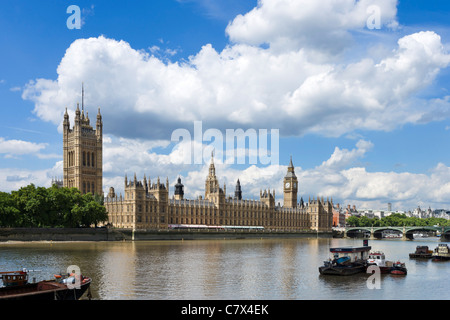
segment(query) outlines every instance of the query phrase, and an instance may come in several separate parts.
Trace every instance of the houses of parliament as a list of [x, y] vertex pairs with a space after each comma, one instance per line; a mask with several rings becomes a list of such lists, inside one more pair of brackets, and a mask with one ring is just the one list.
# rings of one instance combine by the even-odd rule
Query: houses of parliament
[[[283, 183], [283, 205], [277, 204], [274, 190], [261, 190], [259, 200], [244, 200], [241, 181], [237, 180], [233, 195], [227, 194], [226, 185], [220, 186], [216, 173], [213, 154], [205, 182], [205, 194], [195, 199], [185, 199], [184, 188], [180, 177], [175, 185], [170, 187], [168, 177], [164, 183], [159, 178], [152, 180], [144, 175], [143, 180], [138, 180], [135, 173], [133, 178], [124, 177], [124, 195], [117, 195], [112, 186], [104, 199], [104, 205], [108, 213], [109, 223], [112, 227], [139, 230], [162, 230], [184, 225], [246, 228], [255, 227], [273, 230], [296, 232], [314, 231], [321, 232], [330, 232], [332, 225], [332, 199], [314, 198], [304, 202], [302, 197], [298, 202], [298, 181], [293, 163], [291, 158]], [[81, 112], [78, 104], [75, 115], [74, 125], [71, 129], [69, 116], [66, 108], [63, 125], [63, 145], [64, 187], [76, 187], [83, 193], [102, 194], [102, 138], [103, 124], [100, 108], [98, 111], [95, 130], [91, 125], [88, 113], [85, 112], [83, 103]], [[174, 190], [172, 195], [170, 189]]]

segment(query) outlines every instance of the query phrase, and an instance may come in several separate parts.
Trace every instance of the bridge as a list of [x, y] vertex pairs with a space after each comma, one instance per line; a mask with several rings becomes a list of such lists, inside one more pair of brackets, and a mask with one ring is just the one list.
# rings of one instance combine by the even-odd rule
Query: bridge
[[362, 233], [360, 232], [370, 233], [370, 239], [381, 239], [383, 231], [391, 230], [402, 234], [402, 240], [410, 240], [414, 239], [413, 234], [417, 232], [424, 231], [428, 232], [431, 231], [436, 232], [440, 232], [442, 238], [450, 238], [450, 226], [443, 227], [439, 226], [409, 226], [411, 227], [403, 226], [385, 226], [381, 227], [350, 227], [340, 228], [336, 230], [343, 232], [344, 238], [349, 237], [349, 233]]

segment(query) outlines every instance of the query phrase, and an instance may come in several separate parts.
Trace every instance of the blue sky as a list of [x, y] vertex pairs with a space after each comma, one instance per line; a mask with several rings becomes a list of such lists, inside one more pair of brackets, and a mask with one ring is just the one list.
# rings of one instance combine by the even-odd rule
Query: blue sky
[[[217, 171], [220, 181], [233, 189], [235, 181], [239, 176], [246, 198], [257, 198], [260, 188], [275, 188], [278, 201], [282, 201], [282, 179], [291, 154], [300, 179], [300, 196], [330, 196], [337, 202], [372, 208], [385, 208], [392, 201], [394, 209], [407, 210], [417, 207], [450, 208], [450, 87], [450, 37], [448, 1], [325, 1], [320, 7], [307, 0], [292, 3], [284, 0], [247, 0], [73, 1], [47, 0], [43, 1], [3, 0], [0, 4], [0, 91], [2, 116], [0, 120], [0, 190], [9, 192], [29, 183], [48, 186], [53, 176], [62, 176], [62, 137], [60, 125], [65, 107], [72, 113], [80, 100], [81, 82], [85, 83], [87, 109], [93, 114], [101, 107], [105, 125], [104, 190], [113, 186], [120, 192], [125, 174], [168, 177], [173, 183], [180, 174], [191, 197], [202, 194], [207, 166], [181, 164], [175, 160], [178, 154], [169, 134], [179, 127], [191, 130], [194, 120], [203, 121], [204, 128], [231, 129], [280, 129], [280, 166], [220, 165]], [[67, 29], [67, 7], [72, 4], [81, 7], [82, 26], [80, 30]], [[365, 9], [373, 5], [380, 9], [380, 29], [369, 29], [366, 23], [370, 13]]]

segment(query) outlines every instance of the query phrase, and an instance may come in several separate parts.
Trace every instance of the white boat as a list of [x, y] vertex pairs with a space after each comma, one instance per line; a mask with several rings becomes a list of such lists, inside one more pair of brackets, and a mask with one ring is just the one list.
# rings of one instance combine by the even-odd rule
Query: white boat
[[369, 253], [369, 257], [367, 260], [368, 267], [373, 266], [377, 266], [382, 274], [390, 273], [391, 274], [399, 274], [400, 270], [406, 274], [406, 267], [404, 263], [399, 262], [395, 262], [386, 260], [385, 255], [383, 252], [379, 251], [374, 251], [376, 252], [371, 252]]
[[367, 262], [368, 262], [368, 266], [373, 265], [377, 265], [380, 269], [381, 273], [389, 273], [392, 267], [393, 263], [390, 261], [386, 261], [384, 252], [378, 251], [374, 251], [376, 252], [370, 252], [369, 255]]
[[432, 254], [433, 261], [439, 261], [446, 260], [450, 260], [450, 249], [447, 244], [438, 244], [438, 247], [435, 248]]

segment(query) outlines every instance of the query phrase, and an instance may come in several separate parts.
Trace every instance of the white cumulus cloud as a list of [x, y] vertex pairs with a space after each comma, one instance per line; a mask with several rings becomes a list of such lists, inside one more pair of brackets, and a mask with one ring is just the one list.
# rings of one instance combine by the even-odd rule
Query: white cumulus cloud
[[60, 125], [65, 106], [73, 113], [80, 98], [80, 84], [85, 81], [86, 93], [86, 105], [95, 111], [97, 107], [101, 107], [104, 118], [109, 120], [104, 132], [128, 138], [169, 139], [171, 132], [177, 128], [188, 128], [196, 120], [203, 120], [208, 127], [223, 130], [227, 128], [278, 128], [281, 135], [299, 135], [310, 132], [326, 135], [338, 136], [358, 129], [389, 130], [407, 123], [416, 123], [432, 110], [414, 100], [416, 93], [430, 85], [440, 71], [450, 63], [450, 56], [445, 52], [439, 36], [433, 32], [421, 32], [400, 38], [396, 49], [388, 56], [378, 61], [367, 58], [348, 64], [315, 63], [309, 60], [304, 50], [276, 53], [271, 50], [243, 44], [230, 46], [218, 53], [211, 45], [206, 45], [186, 62], [165, 63], [147, 53], [131, 48], [128, 43], [102, 37], [76, 40], [68, 49], [58, 68], [58, 80], [39, 79], [28, 83], [22, 97], [35, 103], [34, 112], [42, 119]]
[[0, 136], [0, 154], [4, 154], [8, 156], [12, 156], [28, 154], [35, 154], [42, 150], [46, 148], [47, 144], [45, 143], [36, 143], [20, 140], [7, 140]]

